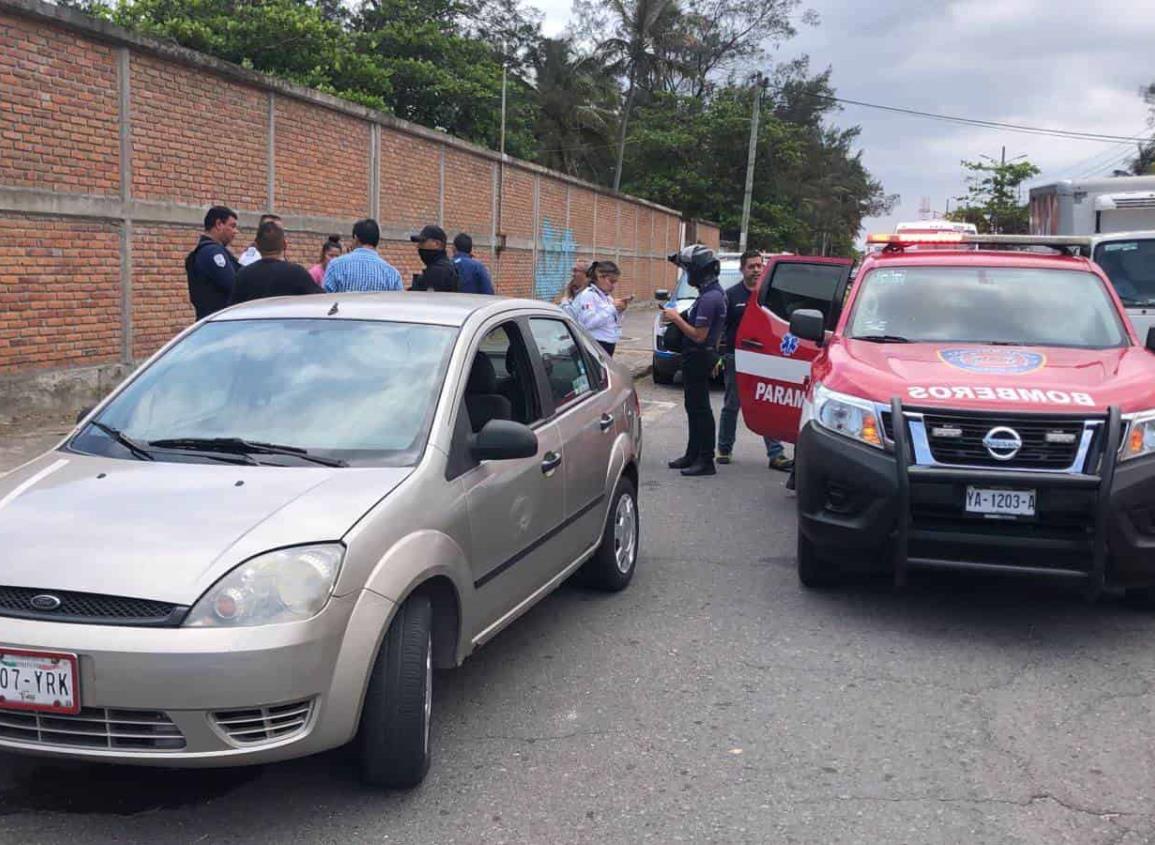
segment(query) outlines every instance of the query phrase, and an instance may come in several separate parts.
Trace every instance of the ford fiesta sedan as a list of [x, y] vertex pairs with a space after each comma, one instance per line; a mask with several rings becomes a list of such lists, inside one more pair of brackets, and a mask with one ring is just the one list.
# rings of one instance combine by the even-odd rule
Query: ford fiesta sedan
[[418, 784], [428, 769], [432, 669], [455, 665], [577, 571], [591, 587], [619, 591], [632, 580], [638, 553], [638, 470], [642, 427], [634, 384], [557, 308], [537, 302], [461, 295], [407, 293], [325, 295], [253, 302], [219, 313], [182, 333], [86, 418], [60, 447], [0, 479], [0, 748], [79, 759], [172, 766], [216, 766], [277, 761], [356, 742], [364, 778], [374, 785], [400, 787]]

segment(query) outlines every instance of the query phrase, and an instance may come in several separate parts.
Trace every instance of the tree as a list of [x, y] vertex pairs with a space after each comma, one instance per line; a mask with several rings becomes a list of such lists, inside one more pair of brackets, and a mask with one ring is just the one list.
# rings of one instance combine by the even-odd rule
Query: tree
[[[1136, 157], [1129, 162], [1128, 168], [1133, 175], [1155, 175], [1155, 137], [1138, 145]], [[1155, 128], [1155, 83], [1151, 83], [1142, 91], [1142, 95], [1149, 107], [1148, 128]]]
[[1029, 232], [1029, 214], [1027, 204], [1020, 202], [1020, 189], [1023, 183], [1041, 173], [1040, 169], [1027, 160], [1006, 162], [982, 155], [978, 161], [963, 161], [962, 165], [970, 174], [966, 177], [968, 192], [963, 205], [948, 215], [948, 219], [974, 223], [981, 233], [1004, 234], [1024, 234]]

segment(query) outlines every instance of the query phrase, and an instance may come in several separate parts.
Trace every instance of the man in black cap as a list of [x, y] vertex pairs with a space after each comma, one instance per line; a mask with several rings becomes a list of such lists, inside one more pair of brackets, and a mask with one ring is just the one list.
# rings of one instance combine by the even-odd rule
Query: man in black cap
[[418, 245], [418, 252], [426, 270], [415, 279], [412, 289], [416, 291], [430, 291], [457, 292], [459, 288], [457, 270], [446, 253], [447, 237], [443, 229], [435, 225], [426, 225], [420, 232], [411, 236], [410, 240]]

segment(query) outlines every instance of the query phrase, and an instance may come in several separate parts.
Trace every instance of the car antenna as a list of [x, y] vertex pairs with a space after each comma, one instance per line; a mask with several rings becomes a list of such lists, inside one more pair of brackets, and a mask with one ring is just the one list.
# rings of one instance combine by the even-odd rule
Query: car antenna
[[339, 302], [334, 302], [331, 307], [327, 313], [327, 316], [331, 316], [337, 314], [339, 309]]

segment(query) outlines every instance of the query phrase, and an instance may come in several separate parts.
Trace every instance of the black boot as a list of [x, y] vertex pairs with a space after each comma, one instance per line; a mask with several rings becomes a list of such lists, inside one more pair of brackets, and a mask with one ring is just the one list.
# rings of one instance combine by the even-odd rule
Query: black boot
[[693, 465], [695, 462], [695, 458], [685, 455], [679, 458], [668, 462], [668, 467], [671, 469], [675, 469], [682, 470]]
[[686, 468], [681, 470], [681, 475], [686, 477], [707, 476], [711, 476], [716, 474], [716, 468], [713, 459], [703, 457], [695, 461]]

